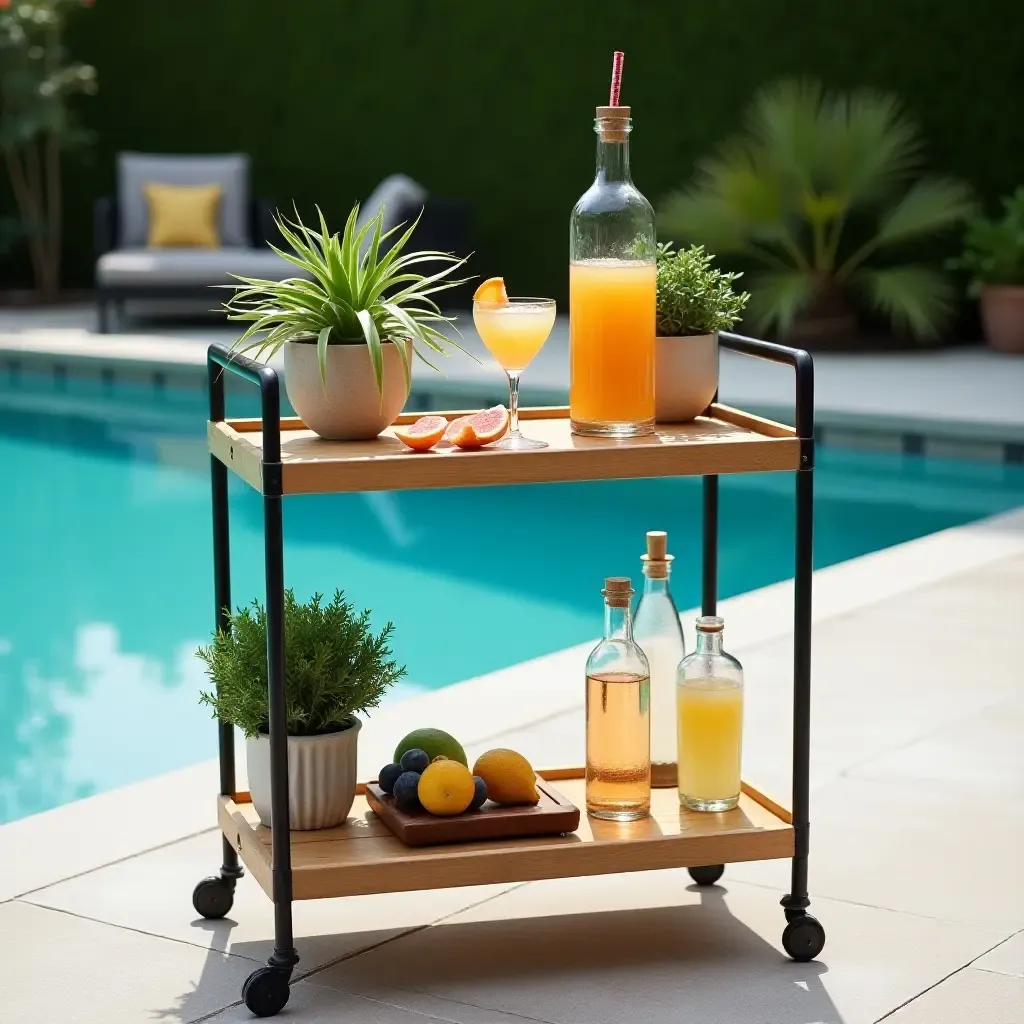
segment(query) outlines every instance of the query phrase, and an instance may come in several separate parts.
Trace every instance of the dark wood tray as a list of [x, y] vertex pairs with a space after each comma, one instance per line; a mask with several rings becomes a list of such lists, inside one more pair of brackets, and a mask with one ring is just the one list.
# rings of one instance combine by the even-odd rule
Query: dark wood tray
[[411, 813], [399, 810], [392, 797], [383, 793], [376, 781], [366, 784], [365, 795], [369, 806], [400, 840], [410, 846], [420, 846], [477, 841], [491, 839], [540, 836], [575, 832], [580, 823], [580, 810], [545, 780], [538, 776], [535, 783], [540, 796], [539, 804], [529, 806], [501, 806], [488, 801], [480, 809], [449, 817], [434, 816], [423, 810]]

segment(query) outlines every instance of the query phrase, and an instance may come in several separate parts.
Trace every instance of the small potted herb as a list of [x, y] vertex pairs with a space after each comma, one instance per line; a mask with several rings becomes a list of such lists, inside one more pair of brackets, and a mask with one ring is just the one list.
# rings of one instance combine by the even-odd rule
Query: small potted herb
[[968, 288], [969, 295], [980, 299], [981, 314], [987, 339], [991, 347], [1008, 352], [1024, 352], [1024, 186], [1020, 186], [1012, 196], [1003, 199], [1004, 215], [995, 221], [979, 216], [968, 223], [965, 238], [965, 250], [962, 257], [951, 262], [952, 268], [967, 270], [972, 276]]
[[[299, 603], [290, 589], [285, 592], [285, 681], [291, 829], [304, 830], [332, 827], [346, 820], [356, 793], [358, 714], [377, 706], [386, 689], [403, 676], [405, 669], [392, 660], [389, 642], [393, 628], [390, 622], [375, 637], [369, 626], [369, 611], [358, 614], [339, 590], [327, 604], [318, 593], [306, 604]], [[201, 702], [213, 708], [214, 716], [238, 727], [245, 733], [249, 784], [254, 807], [263, 825], [271, 826], [270, 748], [268, 730], [267, 620], [264, 608], [255, 602], [231, 616], [229, 629], [217, 631], [212, 644], [197, 651], [217, 689], [201, 695]]]
[[[383, 207], [361, 230], [356, 228], [359, 206], [355, 204], [341, 234], [331, 234], [318, 208], [319, 230], [306, 226], [297, 215], [293, 222], [276, 215], [275, 222], [289, 249], [271, 248], [305, 274], [279, 281], [240, 277], [233, 296], [224, 305], [229, 319], [250, 324], [234, 346], [241, 351], [256, 350], [258, 355], [272, 355], [284, 347], [285, 382], [288, 399], [305, 424], [322, 437], [339, 440], [372, 439], [395, 420], [411, 391], [411, 364], [414, 353], [430, 365], [428, 353], [446, 354], [449, 347], [458, 347], [440, 328], [453, 323], [453, 318], [442, 315], [432, 295], [465, 282], [448, 276], [466, 260], [438, 251], [403, 252], [419, 219], [384, 250], [382, 244], [400, 228], [382, 232]], [[430, 265], [426, 274], [419, 272], [424, 264]]]
[[712, 266], [712, 257], [700, 245], [676, 252], [670, 242], [659, 245], [657, 259], [657, 293], [655, 375], [656, 420], [660, 422], [687, 422], [704, 412], [713, 399], [718, 386], [718, 354], [717, 331], [732, 328], [750, 297], [746, 292], [736, 292], [731, 286], [742, 274], [722, 272]]

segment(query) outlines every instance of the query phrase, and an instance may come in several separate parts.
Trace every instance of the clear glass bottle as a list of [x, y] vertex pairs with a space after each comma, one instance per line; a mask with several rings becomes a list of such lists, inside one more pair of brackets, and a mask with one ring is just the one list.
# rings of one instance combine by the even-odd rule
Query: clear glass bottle
[[685, 658], [679, 666], [677, 686], [678, 730], [678, 782], [680, 803], [691, 810], [717, 812], [729, 810], [737, 806], [740, 797], [743, 705], [743, 671], [740, 662], [722, 650], [724, 620], [716, 616], [703, 616], [697, 619], [697, 644], [695, 652]]
[[630, 603], [633, 592], [629, 578], [610, 577], [605, 580], [605, 619], [604, 638], [592, 651], [586, 663], [586, 793], [587, 813], [599, 818], [627, 821], [645, 817], [650, 811], [650, 691], [649, 668], [645, 655], [633, 640]]
[[677, 711], [676, 688], [678, 668], [686, 653], [680, 618], [669, 588], [672, 557], [667, 551], [667, 534], [662, 531], [651, 531], [646, 534], [647, 550], [642, 559], [645, 584], [635, 615], [634, 638], [646, 656], [650, 671], [651, 744], [651, 784], [655, 787], [676, 787], [678, 783], [677, 756]]
[[570, 421], [574, 433], [619, 437], [652, 433], [655, 425], [654, 362], [656, 303], [656, 243], [654, 209], [631, 181], [629, 159], [630, 108], [625, 106], [598, 107], [594, 128], [598, 136], [595, 180], [572, 209], [570, 228]]

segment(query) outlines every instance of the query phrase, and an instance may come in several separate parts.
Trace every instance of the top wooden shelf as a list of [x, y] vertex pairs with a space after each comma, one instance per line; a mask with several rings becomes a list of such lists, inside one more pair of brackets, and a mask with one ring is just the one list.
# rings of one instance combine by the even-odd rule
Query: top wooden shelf
[[[447, 445], [425, 453], [412, 452], [394, 437], [390, 428], [375, 440], [355, 442], [338, 442], [321, 439], [297, 419], [281, 420], [282, 494], [299, 494], [393, 490], [734, 473], [797, 470], [800, 465], [800, 443], [793, 428], [718, 404], [690, 424], [659, 424], [653, 435], [623, 440], [572, 435], [566, 408], [521, 410], [525, 434], [548, 442], [550, 448], [511, 453], [496, 448], [465, 452]], [[257, 490], [263, 491], [262, 423], [259, 419], [208, 422], [208, 445], [212, 454]], [[402, 414], [397, 424], [413, 422], [421, 414]], [[449, 417], [465, 414], [451, 411]]]

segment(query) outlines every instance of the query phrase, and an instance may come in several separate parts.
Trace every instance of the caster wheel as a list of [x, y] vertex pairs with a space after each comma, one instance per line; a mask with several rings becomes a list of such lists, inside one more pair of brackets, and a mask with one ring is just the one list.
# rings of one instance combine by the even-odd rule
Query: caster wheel
[[200, 881], [194, 889], [192, 899], [194, 910], [203, 917], [209, 919], [221, 919], [231, 910], [233, 903], [234, 888], [233, 884], [219, 877], [209, 877]]
[[786, 908], [784, 911], [787, 922], [792, 922], [797, 920], [802, 917], [806, 916], [806, 910], [802, 908]]
[[695, 884], [699, 886], [709, 886], [713, 885], [721, 878], [724, 873], [724, 865], [707, 865], [709, 866], [689, 867], [688, 872]]
[[782, 936], [782, 944], [786, 952], [795, 962], [806, 962], [812, 960], [820, 954], [824, 946], [826, 937], [823, 926], [811, 915], [801, 912], [799, 916], [787, 923]]
[[252, 973], [245, 982], [242, 989], [242, 998], [247, 1008], [257, 1017], [270, 1017], [279, 1013], [287, 1003], [290, 995], [289, 975], [281, 970], [270, 967], [261, 967]]

